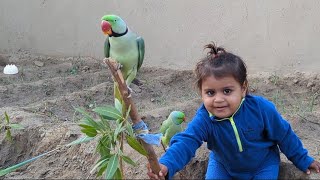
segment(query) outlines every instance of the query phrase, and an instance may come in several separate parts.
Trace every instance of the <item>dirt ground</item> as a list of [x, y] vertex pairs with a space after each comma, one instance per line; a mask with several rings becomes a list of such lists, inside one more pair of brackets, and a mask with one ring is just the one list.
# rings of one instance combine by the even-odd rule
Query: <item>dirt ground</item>
[[[0, 112], [1, 118], [7, 112], [12, 122], [22, 124], [25, 129], [13, 131], [13, 143], [6, 141], [4, 131], [0, 131], [0, 169], [10, 166], [66, 144], [82, 136], [78, 123], [81, 115], [75, 112], [74, 107], [83, 107], [89, 110], [97, 106], [113, 104], [113, 83], [110, 72], [102, 60], [89, 57], [53, 57], [31, 54], [23, 50], [12, 54], [5, 54], [0, 61]], [[315, 159], [320, 160], [320, 96], [320, 73], [295, 72], [284, 74], [280, 72], [272, 72], [270, 73], [260, 73], [249, 75], [250, 92], [254, 94], [263, 95], [274, 102], [285, 118], [289, 121], [309, 152]], [[141, 115], [146, 116], [145, 121], [148, 125], [151, 132], [157, 132], [161, 122], [166, 118], [172, 110], [184, 111], [189, 122], [200, 104], [200, 98], [193, 86], [193, 76], [192, 71], [187, 71], [142, 67], [137, 78], [144, 84], [139, 86], [132, 84], [133, 94], [133, 99]], [[60, 149], [27, 165], [20, 169], [5, 176], [6, 179], [36, 179], [40, 178], [77, 179], [95, 178], [90, 172], [99, 156], [95, 155], [95, 141], [87, 143]], [[201, 179], [206, 171], [207, 149], [203, 145], [198, 151], [196, 156], [182, 172], [185, 178]], [[137, 162], [137, 167], [125, 166], [125, 177], [131, 179], [147, 179], [146, 170], [147, 159], [134, 151], [129, 146], [125, 145], [125, 152]], [[289, 179], [307, 178], [304, 175], [293, 169], [289, 169], [292, 165], [283, 156], [282, 177]], [[20, 73], [16, 75], [3, 75], [3, 64], [17, 64]], [[163, 152], [161, 147], [153, 146], [159, 157]], [[319, 176], [309, 176], [314, 177], [319, 179]]]

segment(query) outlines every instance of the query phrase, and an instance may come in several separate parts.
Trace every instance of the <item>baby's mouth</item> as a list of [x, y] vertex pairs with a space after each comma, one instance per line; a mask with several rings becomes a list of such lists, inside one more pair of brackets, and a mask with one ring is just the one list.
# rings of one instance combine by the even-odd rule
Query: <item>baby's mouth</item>
[[218, 106], [220, 107], [216, 107], [214, 108], [218, 110], [222, 110], [228, 107], [226, 106]]

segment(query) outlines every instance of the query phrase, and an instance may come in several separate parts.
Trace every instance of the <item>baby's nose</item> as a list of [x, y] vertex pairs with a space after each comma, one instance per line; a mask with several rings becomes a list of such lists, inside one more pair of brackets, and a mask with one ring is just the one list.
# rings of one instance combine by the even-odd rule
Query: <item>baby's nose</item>
[[219, 102], [223, 102], [224, 100], [224, 96], [222, 95], [217, 94], [215, 97], [214, 101], [218, 103]]

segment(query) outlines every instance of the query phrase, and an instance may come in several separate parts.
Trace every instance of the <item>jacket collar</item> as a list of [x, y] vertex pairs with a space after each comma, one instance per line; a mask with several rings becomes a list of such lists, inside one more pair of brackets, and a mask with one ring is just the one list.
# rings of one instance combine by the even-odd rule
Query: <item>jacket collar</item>
[[242, 99], [239, 106], [235, 112], [229, 117], [228, 118], [224, 118], [220, 119], [218, 118], [208, 111], [207, 111], [209, 115], [210, 119], [210, 120], [215, 121], [219, 121], [230, 120], [231, 117], [232, 119], [237, 112], [238, 112], [242, 105], [245, 99], [246, 98], [242, 98]]

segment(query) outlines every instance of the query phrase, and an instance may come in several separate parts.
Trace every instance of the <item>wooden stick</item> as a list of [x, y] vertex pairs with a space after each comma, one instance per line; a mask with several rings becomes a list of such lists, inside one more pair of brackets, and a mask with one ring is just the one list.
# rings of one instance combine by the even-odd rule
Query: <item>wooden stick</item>
[[[133, 124], [137, 124], [141, 121], [141, 117], [138, 113], [138, 111], [131, 97], [128, 98], [129, 93], [128, 88], [123, 78], [123, 76], [121, 72], [117, 67], [118, 67], [118, 63], [114, 60], [110, 58], [105, 58], [104, 61], [109, 67], [114, 78], [114, 79], [118, 84], [119, 90], [125, 104], [125, 108], [127, 108], [131, 105], [131, 109], [129, 114]], [[146, 143], [142, 140], [140, 140], [140, 142], [147, 152], [148, 154], [147, 158], [151, 168], [154, 173], [158, 174], [160, 171], [160, 166], [156, 155], [152, 146], [152, 145]]]

